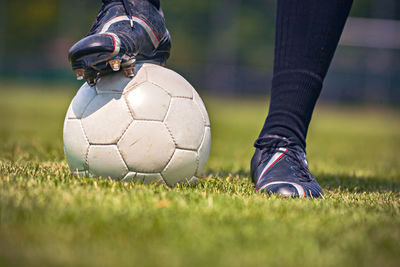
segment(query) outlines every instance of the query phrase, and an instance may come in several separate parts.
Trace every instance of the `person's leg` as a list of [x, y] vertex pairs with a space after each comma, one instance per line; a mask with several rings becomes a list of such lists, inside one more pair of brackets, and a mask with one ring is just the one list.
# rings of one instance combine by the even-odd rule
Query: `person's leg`
[[[157, 7], [155, 8], [160, 8], [160, 0], [145, 0], [151, 3], [155, 6]], [[123, 0], [102, 0], [103, 4], [108, 4], [112, 2], [123, 2]], [[128, 2], [130, 1], [125, 1]]]
[[271, 145], [270, 139], [276, 137], [289, 139], [291, 143], [297, 145], [300, 150], [305, 150], [307, 131], [315, 105], [320, 93], [324, 79], [336, 48], [352, 4], [352, 0], [331, 0], [327, 1], [315, 0], [278, 0], [276, 24], [274, 72], [273, 76], [269, 112], [259, 137], [256, 142], [256, 153], [252, 160], [252, 176], [255, 183], [259, 182], [260, 178], [255, 172], [261, 162], [268, 158], [268, 153], [262, 153], [265, 147], [267, 151]]
[[264, 126], [259, 137], [271, 134], [294, 138], [300, 144], [305, 147], [307, 131], [315, 104], [322, 88], [322, 84], [341, 35], [344, 25], [352, 4], [352, 0], [331, 0], [327, 1], [313, 0], [279, 0], [277, 9], [276, 30], [274, 71], [272, 83], [270, 109]]

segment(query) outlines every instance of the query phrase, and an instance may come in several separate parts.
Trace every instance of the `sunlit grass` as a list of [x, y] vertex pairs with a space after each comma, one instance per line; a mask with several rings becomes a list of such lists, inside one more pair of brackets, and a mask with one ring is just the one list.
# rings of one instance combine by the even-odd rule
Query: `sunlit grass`
[[123, 265], [146, 266], [186, 266], [190, 265], [253, 266], [267, 265], [284, 266], [398, 266], [400, 262], [400, 157], [400, 115], [392, 110], [360, 107], [350, 108], [321, 106], [317, 108], [310, 130], [307, 150], [311, 169], [325, 191], [325, 200], [281, 199], [275, 196], [267, 197], [255, 192], [249, 178], [249, 161], [253, 151], [252, 145], [262, 125], [267, 110], [266, 101], [246, 99], [232, 100], [210, 97], [204, 98], [211, 117], [213, 141], [211, 156], [203, 178], [195, 187], [181, 186], [175, 189], [71, 176], [64, 160], [62, 146], [62, 126], [66, 109], [73, 95], [72, 91], [47, 88], [30, 90], [10, 86], [0, 92], [0, 265], [81, 265], [118, 266]]

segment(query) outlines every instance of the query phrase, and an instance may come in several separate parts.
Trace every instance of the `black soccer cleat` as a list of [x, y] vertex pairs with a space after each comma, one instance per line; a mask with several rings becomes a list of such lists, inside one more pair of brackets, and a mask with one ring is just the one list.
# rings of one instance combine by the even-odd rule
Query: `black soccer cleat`
[[289, 139], [278, 136], [271, 135], [264, 138], [258, 139], [255, 144], [256, 151], [251, 161], [251, 171], [252, 177], [256, 190], [268, 194], [277, 194], [286, 197], [305, 197], [318, 198], [323, 196], [322, 190], [317, 182], [308, 169], [308, 165], [305, 153], [301, 146], [294, 143]]
[[169, 56], [171, 44], [169, 32], [166, 28], [163, 14], [160, 7], [146, 0], [103, 0], [103, 5], [99, 13], [95, 22], [86, 37], [74, 44], [69, 51], [69, 60], [78, 80], [86, 79], [90, 86], [95, 85], [98, 77], [105, 74], [122, 69], [127, 77], [133, 77], [135, 62], [151, 62], [164, 65]]

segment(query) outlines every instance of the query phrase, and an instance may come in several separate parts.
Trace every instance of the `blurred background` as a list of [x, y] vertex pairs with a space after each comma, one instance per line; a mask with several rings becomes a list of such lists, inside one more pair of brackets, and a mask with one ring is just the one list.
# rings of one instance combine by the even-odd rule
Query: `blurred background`
[[[222, 0], [218, 1], [206, 0], [161, 0], [169, 30], [173, 38], [173, 47], [169, 67], [181, 73], [199, 90], [212, 94], [236, 96], [251, 95], [267, 95], [272, 73], [275, 11], [276, 0]], [[14, 82], [62, 83], [68, 87], [77, 88], [80, 83], [75, 81], [67, 60], [67, 52], [70, 46], [83, 37], [89, 29], [101, 5], [101, 0], [0, 0], [0, 78], [3, 84]], [[395, 106], [399, 106], [400, 92], [400, 0], [355, 0], [353, 7], [338, 49], [327, 77], [322, 95], [322, 101], [337, 103], [372, 103]]]

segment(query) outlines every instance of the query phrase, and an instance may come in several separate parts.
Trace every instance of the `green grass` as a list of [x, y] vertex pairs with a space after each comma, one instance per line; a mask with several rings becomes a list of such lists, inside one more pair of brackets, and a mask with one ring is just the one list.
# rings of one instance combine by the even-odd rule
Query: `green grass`
[[0, 265], [51, 266], [108, 266], [267, 266], [400, 266], [400, 114], [392, 110], [378, 109], [320, 106], [316, 110], [308, 138], [308, 155], [311, 169], [325, 191], [325, 199], [317, 200], [268, 197], [255, 192], [249, 179], [249, 160], [253, 151], [252, 144], [262, 125], [266, 111], [265, 100], [225, 100], [209, 97], [206, 102], [211, 117], [213, 140], [211, 156], [205, 172], [205, 178], [193, 188], [183, 186], [173, 189], [136, 184], [74, 177], [69, 173], [62, 151], [62, 127], [64, 114], [74, 92], [57, 87], [51, 91], [50, 85], [42, 89], [39, 85], [17, 86], [8, 84], [0, 92]]

